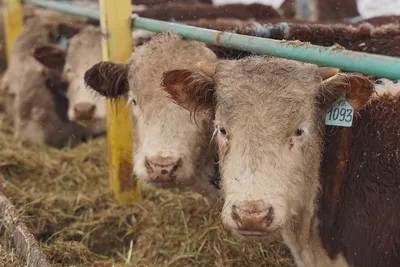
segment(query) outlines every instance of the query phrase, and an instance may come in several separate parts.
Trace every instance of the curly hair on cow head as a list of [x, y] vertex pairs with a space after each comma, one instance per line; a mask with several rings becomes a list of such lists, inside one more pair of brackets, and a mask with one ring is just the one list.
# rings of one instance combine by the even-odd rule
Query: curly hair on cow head
[[85, 72], [84, 79], [86, 86], [91, 88], [104, 97], [113, 99], [117, 98], [122, 95], [126, 94], [129, 90], [128, 75], [128, 65], [120, 63], [116, 63], [108, 62], [103, 61], [103, 62], [98, 63]]

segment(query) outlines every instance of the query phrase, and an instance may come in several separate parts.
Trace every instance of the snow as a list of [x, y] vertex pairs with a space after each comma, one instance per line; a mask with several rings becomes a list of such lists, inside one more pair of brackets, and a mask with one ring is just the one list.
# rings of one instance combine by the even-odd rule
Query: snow
[[[358, 8], [361, 15], [366, 18], [383, 15], [400, 15], [400, 0], [358, 0]], [[278, 8], [282, 4], [283, 0], [213, 0], [215, 4], [238, 3], [259, 3], [268, 4]]]

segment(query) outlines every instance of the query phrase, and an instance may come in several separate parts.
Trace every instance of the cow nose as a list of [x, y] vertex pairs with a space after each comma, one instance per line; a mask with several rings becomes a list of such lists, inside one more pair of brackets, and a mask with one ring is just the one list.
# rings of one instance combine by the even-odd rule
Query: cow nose
[[2, 81], [0, 81], [0, 91], [6, 92], [6, 94], [9, 90], [9, 85], [6, 83]]
[[96, 107], [94, 104], [86, 102], [81, 102], [74, 105], [75, 118], [78, 120], [92, 120], [93, 118]]
[[272, 223], [274, 215], [274, 212], [272, 206], [266, 204], [262, 201], [247, 201], [239, 205], [233, 205], [231, 215], [232, 218], [238, 226], [238, 230], [247, 231], [265, 232]]
[[175, 180], [176, 179], [175, 172], [180, 168], [182, 164], [182, 160], [171, 157], [161, 157], [159, 156], [154, 158], [148, 159], [146, 157], [145, 164], [145, 165], [149, 175], [150, 175], [150, 179], [156, 182], [171, 182]]

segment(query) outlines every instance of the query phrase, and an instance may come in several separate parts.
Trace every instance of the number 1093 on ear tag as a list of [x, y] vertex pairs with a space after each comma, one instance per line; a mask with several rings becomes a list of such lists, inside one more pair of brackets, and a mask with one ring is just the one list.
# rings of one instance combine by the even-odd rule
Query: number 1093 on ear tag
[[351, 127], [352, 125], [354, 112], [354, 108], [349, 104], [346, 98], [346, 94], [343, 94], [338, 100], [334, 102], [333, 107], [327, 111], [325, 119], [325, 124], [328, 125], [334, 126]]

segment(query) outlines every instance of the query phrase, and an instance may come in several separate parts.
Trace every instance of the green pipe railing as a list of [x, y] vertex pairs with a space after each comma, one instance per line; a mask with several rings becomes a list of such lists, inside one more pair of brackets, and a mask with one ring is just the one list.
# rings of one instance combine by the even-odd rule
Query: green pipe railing
[[[265, 54], [325, 66], [338, 68], [345, 71], [357, 72], [389, 79], [400, 79], [400, 58], [357, 52], [347, 50], [334, 47], [325, 47], [313, 45], [296, 41], [283, 41], [224, 32], [157, 20], [138, 17], [133, 16], [132, 27], [160, 33], [169, 31], [174, 32], [188, 39], [200, 41], [205, 43], [261, 54]], [[52, 9], [55, 9], [65, 13], [83, 16], [95, 19], [99, 19], [98, 11], [90, 10], [74, 6], [70, 4], [51, 1], [37, 0], [25, 0], [25, 2]]]
[[23, 3], [27, 4], [31, 4], [40, 7], [56, 10], [66, 14], [74, 15], [83, 17], [87, 17], [87, 18], [99, 21], [100, 17], [99, 10], [96, 10], [92, 8], [82, 7], [78, 7], [71, 4], [70, 3], [53, 1], [43, 0], [22, 0]]
[[326, 66], [338, 68], [342, 70], [358, 72], [385, 78], [394, 79], [400, 79], [400, 58], [391, 57], [365, 53], [351, 51], [332, 47], [330, 48], [294, 41], [281, 41], [270, 39], [236, 34], [232, 33], [200, 28], [191, 26], [167, 22], [144, 18], [137, 18], [133, 20], [133, 27], [155, 32], [165, 32], [169, 31], [174, 32], [186, 38], [224, 47], [262, 54], [266, 54], [279, 57]]

